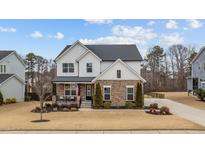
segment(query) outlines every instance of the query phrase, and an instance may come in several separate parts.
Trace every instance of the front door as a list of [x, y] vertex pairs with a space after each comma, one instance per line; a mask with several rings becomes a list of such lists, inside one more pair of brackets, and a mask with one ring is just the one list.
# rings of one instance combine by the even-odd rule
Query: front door
[[91, 100], [92, 92], [92, 86], [90, 85], [86, 85], [86, 100]]

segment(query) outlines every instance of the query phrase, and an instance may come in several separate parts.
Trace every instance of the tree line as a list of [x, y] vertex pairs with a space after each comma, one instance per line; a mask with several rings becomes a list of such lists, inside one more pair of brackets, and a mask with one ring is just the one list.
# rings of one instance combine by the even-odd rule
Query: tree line
[[196, 52], [196, 48], [192, 46], [185, 46], [181, 44], [176, 44], [178, 45], [173, 45], [165, 49], [157, 45], [153, 47], [148, 49], [143, 65], [141, 72], [142, 77], [147, 81], [144, 88], [145, 92], [164, 91], [182, 91], [186, 90], [186, 77], [190, 76], [191, 74], [191, 62], [194, 57], [197, 53]]

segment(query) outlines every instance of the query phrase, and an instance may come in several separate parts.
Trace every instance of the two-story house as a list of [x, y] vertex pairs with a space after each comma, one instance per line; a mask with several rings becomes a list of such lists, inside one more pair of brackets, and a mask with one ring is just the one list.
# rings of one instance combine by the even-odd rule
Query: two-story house
[[0, 90], [4, 98], [4, 99], [9, 98], [16, 98], [17, 101], [22, 101], [24, 100], [25, 82], [25, 65], [23, 59], [14, 51], [0, 51]]
[[205, 47], [202, 47], [199, 52], [194, 58], [191, 63], [192, 65], [191, 77], [188, 77], [187, 80], [187, 89], [188, 91], [192, 91], [196, 89], [201, 88], [205, 90]]
[[91, 104], [91, 100], [94, 93], [95, 84], [98, 82], [101, 85], [103, 96], [104, 101], [112, 101], [112, 103], [124, 103], [127, 101], [132, 101], [136, 98], [135, 94], [136, 88], [137, 83], [144, 83], [145, 81], [140, 75], [141, 63], [143, 60], [135, 44], [129, 45], [124, 44], [118, 45], [111, 45], [107, 44], [101, 45], [85, 45], [78, 41], [73, 44], [66, 46], [60, 54], [56, 57], [55, 61], [57, 65], [57, 75], [53, 82], [56, 96], [73, 96], [80, 95], [84, 103]]

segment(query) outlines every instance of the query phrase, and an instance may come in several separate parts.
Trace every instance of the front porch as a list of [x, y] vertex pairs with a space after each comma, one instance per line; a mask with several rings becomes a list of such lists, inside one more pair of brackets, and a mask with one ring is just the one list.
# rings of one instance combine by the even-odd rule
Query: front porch
[[67, 101], [68, 102], [73, 99], [74, 99], [78, 96], [80, 96], [80, 107], [91, 107], [93, 103], [93, 99], [94, 85], [93, 83], [73, 83], [65, 82], [63, 83], [53, 83], [53, 95], [56, 96], [56, 102], [63, 102]]

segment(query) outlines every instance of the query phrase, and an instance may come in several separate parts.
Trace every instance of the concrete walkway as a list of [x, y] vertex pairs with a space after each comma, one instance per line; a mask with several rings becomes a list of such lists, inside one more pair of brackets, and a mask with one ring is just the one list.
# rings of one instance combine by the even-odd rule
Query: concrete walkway
[[205, 110], [202, 110], [194, 108], [190, 106], [179, 103], [178, 102], [167, 99], [158, 99], [149, 98], [145, 99], [145, 105], [148, 105], [152, 103], [158, 103], [159, 107], [162, 106], [166, 106], [170, 108], [171, 113], [172, 113], [179, 116], [183, 118], [191, 121], [201, 125], [204, 126], [205, 126]]

